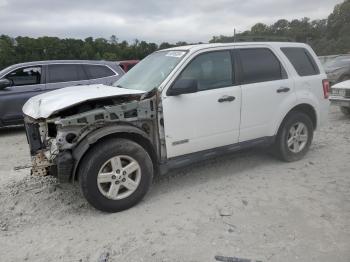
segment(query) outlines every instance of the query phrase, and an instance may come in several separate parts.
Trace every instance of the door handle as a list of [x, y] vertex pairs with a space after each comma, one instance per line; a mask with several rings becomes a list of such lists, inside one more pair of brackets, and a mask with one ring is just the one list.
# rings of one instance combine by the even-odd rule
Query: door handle
[[276, 90], [277, 93], [288, 92], [290, 91], [290, 88], [286, 87], [281, 87]]
[[231, 102], [235, 100], [235, 97], [233, 96], [224, 96], [218, 99], [219, 104], [220, 103], [225, 102]]

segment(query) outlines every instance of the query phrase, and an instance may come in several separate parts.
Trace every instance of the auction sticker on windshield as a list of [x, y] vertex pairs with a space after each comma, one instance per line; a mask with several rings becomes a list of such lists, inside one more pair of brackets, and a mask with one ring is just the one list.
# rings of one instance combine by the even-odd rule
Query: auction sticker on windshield
[[166, 56], [175, 57], [179, 58], [183, 56], [186, 52], [182, 51], [171, 51], [167, 53]]

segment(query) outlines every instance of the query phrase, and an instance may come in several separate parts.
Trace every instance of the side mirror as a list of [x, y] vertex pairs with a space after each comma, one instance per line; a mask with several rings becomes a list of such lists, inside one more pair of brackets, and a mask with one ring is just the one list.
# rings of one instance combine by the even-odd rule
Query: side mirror
[[0, 90], [4, 89], [10, 86], [12, 86], [12, 81], [8, 79], [4, 78], [2, 79], [0, 79]]
[[198, 83], [196, 79], [178, 79], [169, 89], [167, 92], [167, 95], [170, 96], [175, 96], [179, 95], [184, 94], [194, 93], [198, 91]]

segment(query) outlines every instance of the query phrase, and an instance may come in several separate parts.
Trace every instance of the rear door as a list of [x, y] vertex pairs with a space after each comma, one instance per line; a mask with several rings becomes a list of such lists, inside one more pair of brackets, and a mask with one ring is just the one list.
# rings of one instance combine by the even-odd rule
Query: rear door
[[292, 78], [289, 78], [284, 66], [281, 61], [273, 50], [267, 47], [244, 47], [238, 49], [238, 53], [240, 58], [240, 72], [242, 92], [242, 107], [241, 112], [240, 141], [244, 141], [251, 140], [263, 137], [275, 135], [276, 127], [281, 115], [284, 115], [286, 108], [291, 108], [296, 101], [296, 96], [294, 90], [294, 82]]
[[51, 64], [47, 65], [46, 72], [47, 72], [46, 77], [46, 90], [54, 90], [60, 88], [71, 86], [82, 85], [87, 85], [90, 83], [86, 74], [81, 64], [72, 64], [59, 63], [55, 64]]
[[39, 94], [45, 91], [45, 86], [42, 71], [42, 65], [35, 65], [33, 66], [21, 67], [13, 70], [4, 77], [12, 81], [14, 85], [1, 90], [0, 91], [0, 118], [2, 122], [6, 125], [16, 124], [21, 123], [23, 117], [22, 108], [25, 102], [31, 97]]

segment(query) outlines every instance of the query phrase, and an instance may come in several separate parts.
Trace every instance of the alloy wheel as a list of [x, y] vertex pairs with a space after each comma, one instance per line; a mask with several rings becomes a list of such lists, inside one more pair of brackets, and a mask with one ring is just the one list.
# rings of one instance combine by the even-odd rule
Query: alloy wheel
[[305, 124], [301, 122], [296, 122], [298, 123], [293, 124], [290, 129], [288, 133], [287, 140], [287, 144], [290, 151], [294, 153], [298, 153], [302, 151], [305, 147], [307, 143], [308, 139], [308, 132], [307, 128]]
[[139, 164], [136, 160], [129, 156], [124, 155], [120, 155], [111, 158], [103, 164], [98, 174], [97, 179], [98, 188], [101, 194], [107, 198], [113, 200], [120, 200], [126, 198], [136, 191], [140, 183], [141, 177], [141, 169]]

